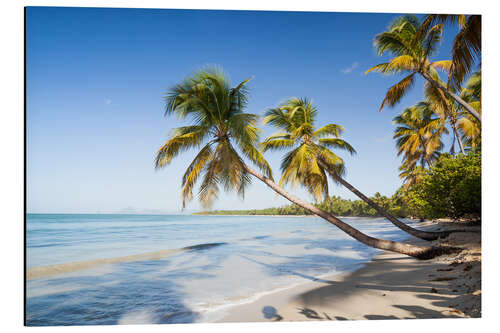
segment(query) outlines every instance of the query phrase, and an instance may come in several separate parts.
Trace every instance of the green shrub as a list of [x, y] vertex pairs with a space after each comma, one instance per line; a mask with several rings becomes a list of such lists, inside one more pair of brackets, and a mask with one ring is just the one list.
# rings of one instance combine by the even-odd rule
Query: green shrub
[[417, 217], [428, 218], [433, 218], [450, 217], [456, 219], [463, 217], [481, 217], [481, 154], [479, 152], [455, 157], [448, 154], [442, 155], [439, 159], [423, 178], [422, 181], [412, 187], [407, 194], [409, 213]]

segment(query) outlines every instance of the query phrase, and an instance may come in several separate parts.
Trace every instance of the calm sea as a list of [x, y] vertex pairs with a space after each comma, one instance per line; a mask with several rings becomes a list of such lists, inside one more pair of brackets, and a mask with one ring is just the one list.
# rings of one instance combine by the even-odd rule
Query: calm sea
[[[353, 240], [335, 227], [317, 217], [211, 216], [167, 215], [72, 214], [27, 214], [27, 261], [28, 271], [52, 265], [51, 274], [27, 280], [27, 324], [31, 326], [60, 325], [84, 325], [150, 323], [178, 323], [215, 321], [232, 305], [250, 302], [265, 294], [330, 275], [354, 270], [380, 252]], [[403, 240], [409, 236], [382, 218], [344, 218], [343, 220], [368, 234], [393, 240]], [[163, 250], [178, 250], [168, 255], [164, 253], [157, 258], [133, 257]], [[106, 258], [123, 258], [113, 263], [101, 263]], [[94, 263], [82, 269], [81, 262]]]

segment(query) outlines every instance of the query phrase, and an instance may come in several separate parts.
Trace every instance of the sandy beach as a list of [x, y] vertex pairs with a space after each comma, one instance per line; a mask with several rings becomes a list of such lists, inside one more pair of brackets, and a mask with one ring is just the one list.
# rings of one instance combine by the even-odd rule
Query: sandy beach
[[[321, 278], [289, 289], [264, 296], [254, 302], [230, 308], [218, 322], [304, 321], [315, 320], [355, 320], [378, 319], [451, 318], [481, 317], [481, 235], [478, 231], [471, 233], [456, 233], [438, 242], [463, 248], [461, 252], [424, 261], [417, 260], [400, 254], [385, 252], [354, 272], [347, 274]], [[480, 227], [444, 221], [422, 223], [422, 228], [434, 229], [463, 228], [479, 231]], [[412, 238], [408, 242], [421, 243], [425, 242]]]

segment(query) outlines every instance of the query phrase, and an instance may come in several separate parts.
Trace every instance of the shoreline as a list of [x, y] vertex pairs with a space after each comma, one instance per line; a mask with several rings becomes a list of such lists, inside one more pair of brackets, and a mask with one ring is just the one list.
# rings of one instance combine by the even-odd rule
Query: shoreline
[[93, 268], [102, 265], [118, 263], [148, 260], [159, 260], [173, 255], [185, 251], [201, 249], [205, 249], [225, 244], [226, 243], [203, 243], [179, 248], [169, 249], [150, 252], [118, 257], [104, 258], [80, 261], [58, 264], [44, 266], [28, 267], [26, 271], [26, 279], [30, 280], [55, 276]]
[[212, 217], [218, 216], [216, 217], [224, 216], [228, 216], [245, 217], [249, 216], [268, 217], [316, 217], [316, 215], [288, 215], [272, 214], [274, 215], [268, 214], [270, 215], [264, 214], [200, 214], [194, 213], [190, 215], [199, 216], [214, 216]]
[[[229, 216], [236, 217], [250, 217], [248, 216], [254, 217], [252, 216], [261, 217], [320, 217], [318, 216], [313, 214], [309, 215], [294, 215], [272, 214], [203, 214], [193, 213], [190, 215], [197, 216], [208, 216], [215, 217], [226, 216], [231, 217]], [[336, 216], [339, 218], [367, 218], [365, 219], [374, 218], [372, 219], [382, 218], [386, 219], [386, 217], [382, 216]], [[413, 220], [415, 221], [419, 219], [417, 219], [407, 217], [406, 219]]]
[[[264, 291], [245, 297], [238, 298], [228, 302], [214, 306], [214, 307], [202, 310], [201, 315], [205, 320], [198, 321], [201, 323], [232, 322], [224, 319], [232, 316], [233, 309], [240, 307], [252, 306], [252, 304], [258, 302], [262, 299], [267, 297], [272, 298], [277, 294], [281, 296], [286, 295], [291, 292], [294, 293], [298, 290], [305, 289], [309, 289], [311, 285], [321, 284], [322, 282], [332, 278], [339, 278], [352, 273], [365, 266], [368, 263], [362, 263], [348, 270], [339, 272], [320, 275], [313, 280], [309, 281], [296, 282], [292, 284], [271, 290]], [[255, 320], [257, 323], [263, 320]], [[224, 312], [225, 309], [229, 312]], [[233, 322], [239, 322], [237, 320]]]
[[[318, 277], [315, 281], [308, 281], [301, 284], [266, 294], [253, 301], [229, 307], [212, 322], [254, 322], [332, 320], [354, 320], [428, 318], [474, 318], [481, 317], [481, 255], [480, 234], [453, 234], [440, 243], [462, 247], [463, 251], [457, 254], [438, 257], [431, 260], [419, 260], [403, 255], [386, 251], [376, 256], [356, 270], [349, 272]], [[441, 221], [425, 221], [419, 225], [425, 229], [441, 229], [454, 228], [455, 222]], [[417, 244], [425, 242], [412, 237], [406, 241]]]

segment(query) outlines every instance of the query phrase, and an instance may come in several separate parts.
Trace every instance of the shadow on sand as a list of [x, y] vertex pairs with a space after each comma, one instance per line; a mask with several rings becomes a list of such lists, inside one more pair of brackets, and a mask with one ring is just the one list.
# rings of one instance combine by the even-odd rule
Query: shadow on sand
[[[348, 320], [369, 319], [367, 320], [450, 318], [463, 318], [465, 314], [452, 308], [471, 292], [464, 287], [460, 288], [461, 279], [454, 279], [463, 272], [464, 268], [441, 263], [420, 261], [410, 258], [393, 255], [385, 256], [375, 259], [360, 269], [343, 277], [337, 281], [315, 279], [311, 280], [328, 284], [300, 294], [294, 298], [295, 310], [306, 320]], [[381, 307], [387, 309], [388, 305], [394, 309], [393, 313], [387, 314], [387, 310], [377, 310]], [[411, 292], [413, 298], [399, 297]], [[287, 320], [286, 315], [281, 313], [283, 320]]]

